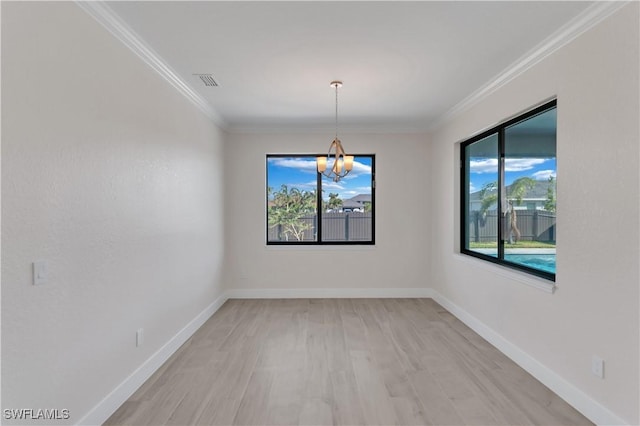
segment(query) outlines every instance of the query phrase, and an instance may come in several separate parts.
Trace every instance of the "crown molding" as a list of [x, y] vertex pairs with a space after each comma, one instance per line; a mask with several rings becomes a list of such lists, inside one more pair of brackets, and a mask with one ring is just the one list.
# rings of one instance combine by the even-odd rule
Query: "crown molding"
[[[225, 130], [229, 133], [236, 134], [329, 134], [332, 138], [335, 133], [335, 127], [310, 124], [306, 125], [304, 123], [293, 126], [286, 124], [264, 125], [231, 125]], [[392, 125], [387, 125], [385, 123], [368, 125], [364, 124], [340, 127], [339, 135], [366, 134], [428, 134], [428, 129], [424, 126], [416, 126], [408, 125], [404, 126]]]
[[[597, 1], [521, 57], [484, 85], [472, 93], [427, 126], [405, 128], [400, 125], [393, 129], [367, 128], [354, 128], [346, 133], [362, 132], [383, 133], [423, 133], [435, 130], [466, 111], [546, 58], [632, 1]], [[76, 4], [91, 16], [160, 75], [223, 130], [233, 133], [282, 132], [282, 127], [275, 128], [270, 126], [231, 126], [212, 108], [210, 104], [188, 85], [185, 80], [169, 67], [167, 63], [137, 34], [112, 11], [104, 1], [81, 1], [75, 0]], [[325, 132], [324, 126], [315, 126], [314, 132]], [[296, 128], [286, 129], [285, 132], [294, 132], [300, 130], [297, 125]], [[305, 126], [304, 131], [309, 132], [309, 128]]]
[[529, 51], [484, 85], [472, 93], [430, 124], [429, 130], [433, 131], [452, 120], [525, 72], [546, 58], [626, 5], [633, 1], [624, 1], [613, 0], [609, 1], [597, 1]]
[[102, 1], [79, 1], [74, 2], [99, 23], [162, 77], [218, 126], [224, 130], [228, 127], [224, 119], [211, 107], [209, 103], [196, 92], [189, 85], [178, 73], [171, 69], [165, 60], [157, 53], [111, 9]]

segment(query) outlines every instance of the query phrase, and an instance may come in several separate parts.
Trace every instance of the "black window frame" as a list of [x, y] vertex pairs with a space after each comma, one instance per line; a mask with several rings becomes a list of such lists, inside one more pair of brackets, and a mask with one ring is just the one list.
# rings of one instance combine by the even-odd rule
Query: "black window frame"
[[[460, 143], [460, 216], [460, 253], [467, 255], [509, 268], [523, 272], [554, 282], [556, 281], [556, 274], [514, 263], [504, 260], [504, 251], [503, 228], [500, 218], [502, 217], [502, 203], [498, 201], [497, 206], [498, 225], [497, 230], [497, 257], [488, 255], [467, 249], [469, 228], [467, 224], [466, 213], [469, 194], [467, 186], [465, 147], [493, 135], [498, 135], [498, 170], [497, 199], [502, 200], [505, 163], [505, 130], [509, 127], [557, 107], [557, 98], [543, 104], [491, 128]], [[556, 136], [557, 134], [557, 122], [556, 124]]]
[[352, 241], [322, 241], [322, 181], [327, 178], [320, 173], [316, 171], [316, 199], [317, 213], [316, 227], [317, 241], [310, 240], [272, 241], [269, 240], [268, 192], [269, 175], [268, 177], [268, 162], [270, 158], [311, 158], [315, 161], [318, 156], [327, 156], [326, 152], [319, 154], [266, 154], [265, 163], [265, 227], [266, 231], [265, 236], [266, 245], [297, 246], [303, 246], [308, 245], [312, 246], [351, 245], [375, 245], [376, 213], [375, 214], [376, 206], [375, 196], [376, 188], [375, 167], [376, 161], [375, 154], [349, 153], [355, 157], [369, 157], [371, 160], [371, 240], [367, 241], [358, 240]]

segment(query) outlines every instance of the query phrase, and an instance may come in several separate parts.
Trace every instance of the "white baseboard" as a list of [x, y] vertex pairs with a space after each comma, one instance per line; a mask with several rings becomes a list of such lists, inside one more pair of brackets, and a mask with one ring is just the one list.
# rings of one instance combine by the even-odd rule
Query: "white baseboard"
[[431, 298], [432, 293], [430, 288], [312, 288], [308, 289], [292, 288], [280, 288], [278, 289], [239, 289], [231, 290], [226, 293], [227, 299], [268, 299], [281, 298], [285, 299], [296, 298]]
[[163, 365], [166, 360], [180, 348], [180, 346], [194, 334], [227, 300], [226, 293], [219, 297], [199, 314], [148, 359], [128, 377], [83, 417], [77, 424], [82, 425], [101, 425], [157, 370]]
[[627, 425], [628, 423], [594, 400], [579, 389], [545, 366], [472, 315], [431, 288], [316, 288], [312, 289], [237, 289], [227, 291], [198, 315], [108, 395], [77, 423], [81, 425], [101, 425], [200, 327], [229, 299], [319, 298], [432, 298], [451, 313], [575, 408], [590, 420], [599, 425]]
[[598, 425], [626, 425], [629, 424], [547, 367], [476, 318], [457, 305], [453, 303], [432, 288], [431, 292], [433, 299], [512, 360], [559, 396], [590, 420]]

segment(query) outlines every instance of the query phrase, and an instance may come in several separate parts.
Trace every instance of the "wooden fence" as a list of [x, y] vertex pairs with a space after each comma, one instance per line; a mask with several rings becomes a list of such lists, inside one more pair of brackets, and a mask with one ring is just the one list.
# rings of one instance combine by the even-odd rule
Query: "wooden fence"
[[[537, 210], [516, 210], [517, 226], [521, 234], [520, 240], [548, 242], [555, 242], [556, 234], [556, 217], [555, 213]], [[470, 241], [475, 242], [495, 242], [497, 238], [497, 229], [498, 223], [496, 210], [486, 211], [486, 215], [483, 219], [479, 211], [470, 211], [468, 236]], [[508, 225], [503, 217], [503, 235], [508, 235]]]
[[[367, 212], [363, 213], [357, 212], [333, 212], [333, 213], [322, 213], [322, 240], [326, 242], [337, 241], [371, 241], [372, 237], [372, 212]], [[315, 236], [317, 232], [317, 217], [315, 214], [302, 217], [300, 221], [307, 224], [308, 228], [303, 233], [303, 241], [312, 241], [316, 240]], [[282, 225], [276, 225], [268, 228], [268, 241], [286, 241]], [[289, 241], [297, 241], [293, 235], [289, 235]]]

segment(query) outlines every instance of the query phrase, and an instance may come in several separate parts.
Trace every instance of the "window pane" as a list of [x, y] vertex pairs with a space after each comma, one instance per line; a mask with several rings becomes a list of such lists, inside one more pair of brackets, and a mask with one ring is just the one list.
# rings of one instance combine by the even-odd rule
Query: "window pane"
[[349, 241], [356, 242], [368, 242], [373, 241], [373, 221], [372, 178], [373, 156], [355, 156], [353, 169], [346, 177], [337, 182], [323, 176], [321, 184], [322, 188], [323, 211], [322, 218], [322, 241], [327, 242]]
[[267, 157], [267, 224], [268, 228], [267, 237], [267, 242], [292, 242], [317, 241], [317, 175], [315, 158], [309, 157]]
[[556, 107], [505, 128], [504, 155], [504, 181], [502, 206], [503, 214], [503, 230], [505, 261], [522, 265], [555, 274], [556, 236]]
[[466, 197], [465, 216], [466, 231], [465, 248], [472, 251], [496, 257], [498, 253], [498, 221], [497, 208], [499, 163], [498, 158], [498, 135], [497, 133], [465, 146], [465, 186], [468, 196]]

